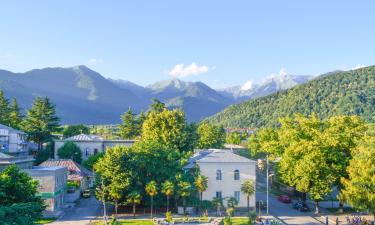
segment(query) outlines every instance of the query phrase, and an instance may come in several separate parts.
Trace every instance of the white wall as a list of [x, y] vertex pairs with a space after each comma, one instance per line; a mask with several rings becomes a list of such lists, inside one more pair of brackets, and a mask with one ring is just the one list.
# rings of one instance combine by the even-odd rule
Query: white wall
[[[88, 158], [89, 156], [94, 154], [95, 149], [99, 150], [98, 151], [98, 153], [103, 152], [103, 143], [101, 142], [91, 142], [87, 141], [83, 142], [76, 141], [78, 142], [73, 142], [81, 149], [82, 155], [82, 159], [84, 160]], [[61, 148], [64, 144], [66, 142], [62, 141], [55, 141], [55, 156], [56, 160], [58, 158], [57, 153], [59, 148]], [[86, 155], [86, 154], [86, 149], [88, 153], [88, 155]]]
[[[255, 161], [250, 163], [198, 163], [201, 173], [208, 178], [208, 186], [207, 190], [203, 194], [203, 200], [211, 200], [216, 196], [216, 191], [221, 191], [224, 205], [226, 206], [226, 197], [234, 197], [234, 191], [240, 191], [240, 199], [238, 207], [247, 207], [247, 196], [241, 192], [241, 184], [246, 180], [251, 178], [254, 182], [254, 186], [256, 183], [256, 172]], [[216, 180], [216, 172], [219, 168], [222, 172], [222, 180]], [[240, 172], [240, 180], [234, 180], [234, 172], [237, 168]], [[250, 197], [250, 207], [255, 207], [255, 195]]]

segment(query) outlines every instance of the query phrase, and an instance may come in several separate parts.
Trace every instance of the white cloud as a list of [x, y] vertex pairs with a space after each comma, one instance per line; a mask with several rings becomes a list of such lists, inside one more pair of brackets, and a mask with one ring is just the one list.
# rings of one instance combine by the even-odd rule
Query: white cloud
[[88, 60], [87, 63], [89, 65], [94, 65], [102, 62], [104, 60], [100, 59], [92, 58]]
[[284, 76], [289, 74], [285, 68], [281, 68], [279, 74], [279, 76]]
[[206, 73], [209, 71], [209, 67], [204, 65], [200, 66], [196, 64], [193, 62], [192, 64], [188, 66], [184, 66], [184, 64], [178, 64], [173, 67], [169, 72], [169, 75], [179, 78], [188, 77], [188, 76], [197, 75], [201, 74]]
[[247, 81], [241, 86], [241, 90], [243, 91], [246, 91], [252, 89], [253, 87], [253, 82], [251, 81]]

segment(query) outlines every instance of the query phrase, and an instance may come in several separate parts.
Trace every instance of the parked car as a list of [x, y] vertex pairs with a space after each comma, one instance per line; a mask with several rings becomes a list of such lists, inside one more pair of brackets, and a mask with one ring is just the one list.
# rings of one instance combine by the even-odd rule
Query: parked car
[[301, 212], [306, 212], [310, 211], [308, 207], [305, 203], [301, 201], [297, 201], [297, 202], [293, 204], [293, 208]]
[[291, 203], [291, 198], [287, 195], [280, 195], [278, 198], [279, 201], [285, 203]]
[[89, 189], [87, 189], [82, 192], [82, 197], [87, 198], [89, 198], [91, 195], [91, 190]]

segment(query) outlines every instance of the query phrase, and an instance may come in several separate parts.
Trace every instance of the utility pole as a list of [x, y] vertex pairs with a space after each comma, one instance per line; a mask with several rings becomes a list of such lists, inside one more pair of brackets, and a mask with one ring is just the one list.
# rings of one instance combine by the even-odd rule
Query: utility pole
[[106, 208], [105, 193], [105, 188], [103, 179], [101, 180], [102, 192], [102, 197], [104, 210], [103, 213], [104, 221], [105, 225], [107, 225], [107, 217]]
[[266, 174], [267, 178], [266, 176], [267, 181], [266, 179], [267, 192], [266, 196], [267, 206], [266, 205], [267, 209], [267, 216], [269, 213], [269, 162], [268, 155], [267, 153], [266, 160], [266, 170], [267, 170]]

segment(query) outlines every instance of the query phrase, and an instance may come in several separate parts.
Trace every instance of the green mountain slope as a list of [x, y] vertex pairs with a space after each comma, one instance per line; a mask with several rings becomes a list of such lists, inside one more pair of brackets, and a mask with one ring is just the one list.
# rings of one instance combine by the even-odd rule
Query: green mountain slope
[[233, 105], [228, 107], [214, 116], [207, 118], [210, 122], [222, 125], [226, 127], [254, 127], [271, 126], [276, 125], [279, 117], [290, 116], [296, 113], [300, 113], [306, 115], [316, 113], [319, 117], [324, 118], [336, 115], [358, 115], [369, 121], [374, 121], [375, 113], [375, 66], [372, 66], [349, 71], [335, 72], [323, 75], [302, 85], [264, 97], [247, 101], [240, 104]]

